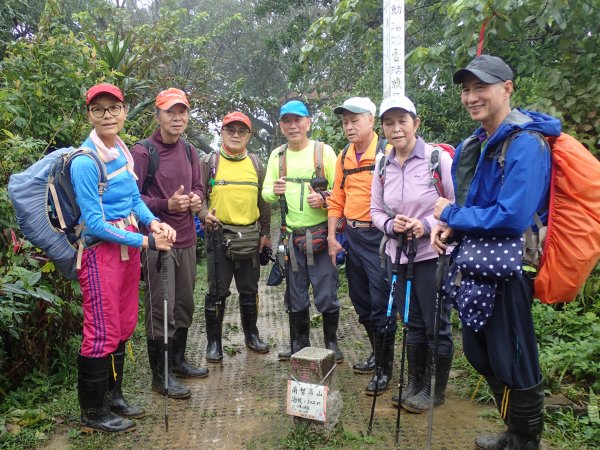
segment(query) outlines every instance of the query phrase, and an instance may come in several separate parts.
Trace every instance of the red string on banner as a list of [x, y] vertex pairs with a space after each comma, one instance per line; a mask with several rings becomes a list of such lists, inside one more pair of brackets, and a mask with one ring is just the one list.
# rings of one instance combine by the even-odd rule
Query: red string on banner
[[483, 49], [484, 42], [485, 38], [485, 30], [489, 21], [498, 14], [494, 11], [493, 14], [485, 19], [481, 27], [479, 36], [479, 40], [477, 50], [477, 56], [481, 56]]

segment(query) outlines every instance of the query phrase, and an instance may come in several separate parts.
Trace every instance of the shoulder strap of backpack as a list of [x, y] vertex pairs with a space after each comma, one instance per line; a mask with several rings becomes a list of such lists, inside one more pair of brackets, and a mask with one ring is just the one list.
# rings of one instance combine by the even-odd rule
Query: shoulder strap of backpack
[[151, 184], [157, 171], [160, 157], [156, 149], [149, 139], [142, 139], [135, 144], [140, 144], [148, 151], [149, 157], [148, 165], [147, 169], [146, 176], [142, 185], [141, 193], [146, 194], [148, 188]]
[[220, 158], [217, 151], [213, 150], [202, 158], [203, 163], [208, 164], [208, 173], [207, 192], [206, 197], [208, 201], [208, 199], [213, 188], [215, 183], [216, 175]]
[[376, 150], [376, 155], [380, 153], [383, 153], [384, 155], [387, 145], [387, 139], [385, 138], [382, 138], [378, 139]]
[[349, 142], [344, 148], [342, 151], [341, 162], [341, 166], [343, 175], [342, 180], [340, 184], [340, 189], [344, 189], [346, 179], [349, 174], [345, 168], [345, 160], [348, 150], [350, 146]]
[[321, 141], [315, 141], [314, 156], [315, 177], [321, 178], [325, 177], [323, 162], [324, 143]]
[[379, 159], [377, 163], [378, 174], [381, 186], [381, 198], [384, 209], [390, 218], [394, 217], [395, 215], [391, 209], [387, 206], [384, 200], [384, 190], [386, 173], [388, 162], [387, 155], [381, 153]]
[[508, 135], [503, 142], [500, 154], [498, 158], [498, 162], [500, 166], [502, 175], [502, 182], [504, 178], [504, 168], [507, 150], [510, 144], [516, 137], [520, 133], [529, 133], [537, 137], [542, 145], [550, 150], [549, 144], [544, 135], [538, 131], [532, 130], [515, 130]]
[[259, 168], [260, 162], [258, 157], [256, 154], [247, 152], [247, 154], [249, 157], [252, 163], [257, 176], [258, 179], [260, 175], [259, 172]]
[[429, 160], [429, 168], [431, 183], [435, 188], [437, 192], [439, 197], [445, 197], [445, 193], [443, 188], [441, 174], [441, 153], [443, 150], [438, 146], [433, 146]]
[[191, 165], [192, 163], [193, 165], [192, 158], [191, 149], [191, 145], [189, 142], [185, 141], [184, 140], [184, 145], [187, 157]]

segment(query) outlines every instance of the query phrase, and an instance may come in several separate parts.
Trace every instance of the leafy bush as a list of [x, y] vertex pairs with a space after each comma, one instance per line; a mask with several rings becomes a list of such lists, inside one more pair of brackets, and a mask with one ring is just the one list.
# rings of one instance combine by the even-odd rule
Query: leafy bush
[[600, 321], [598, 316], [595, 312], [589, 311], [585, 312], [582, 306], [576, 302], [565, 305], [562, 310], [535, 302], [532, 311], [536, 325], [537, 336], [540, 347], [540, 362], [543, 374], [550, 388], [557, 389], [565, 376], [570, 376], [579, 382], [591, 385], [596, 392], [600, 390], [600, 380], [597, 376], [600, 372]]

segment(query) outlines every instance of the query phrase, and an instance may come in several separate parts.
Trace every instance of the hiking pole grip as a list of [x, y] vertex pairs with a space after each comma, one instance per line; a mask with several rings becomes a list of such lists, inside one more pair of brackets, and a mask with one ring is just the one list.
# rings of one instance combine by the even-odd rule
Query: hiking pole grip
[[447, 257], [446, 253], [438, 255], [438, 260], [436, 268], [435, 279], [436, 290], [438, 291], [442, 288], [442, 284], [444, 280], [447, 270]]
[[165, 431], [168, 432], [168, 380], [169, 376], [168, 357], [168, 255], [166, 251], [159, 251], [159, 259], [161, 259], [162, 268], [163, 294], [163, 303], [164, 309], [163, 313], [164, 355], [164, 385], [165, 389], [164, 412]]

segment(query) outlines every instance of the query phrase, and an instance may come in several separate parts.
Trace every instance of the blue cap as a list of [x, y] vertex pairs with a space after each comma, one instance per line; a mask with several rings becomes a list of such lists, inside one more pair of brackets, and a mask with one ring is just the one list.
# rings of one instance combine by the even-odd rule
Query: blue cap
[[296, 100], [292, 100], [283, 105], [280, 110], [280, 119], [287, 114], [291, 114], [303, 117], [309, 117], [308, 109], [303, 102]]

